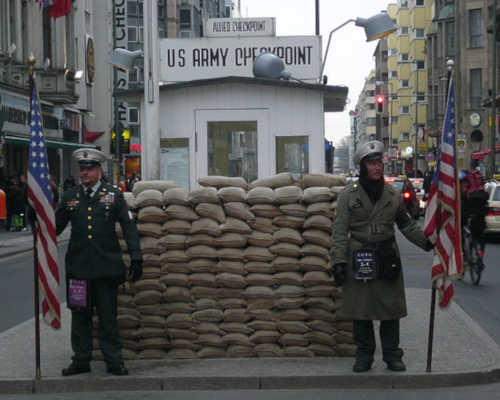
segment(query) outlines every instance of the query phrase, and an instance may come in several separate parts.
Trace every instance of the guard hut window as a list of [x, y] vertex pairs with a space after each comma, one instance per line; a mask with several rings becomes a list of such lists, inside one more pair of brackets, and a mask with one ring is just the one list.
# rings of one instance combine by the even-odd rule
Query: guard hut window
[[286, 136], [282, 137], [276, 137], [276, 173], [289, 172], [297, 179], [303, 175], [309, 173], [309, 161], [308, 136]]
[[248, 183], [258, 178], [257, 133], [257, 121], [220, 121], [214, 122], [212, 121], [207, 123], [208, 161], [208, 175], [236, 177], [244, 177]]

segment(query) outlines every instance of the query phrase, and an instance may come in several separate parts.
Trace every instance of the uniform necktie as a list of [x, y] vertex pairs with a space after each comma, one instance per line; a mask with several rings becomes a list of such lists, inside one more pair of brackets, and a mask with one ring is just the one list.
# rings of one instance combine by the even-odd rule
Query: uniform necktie
[[92, 192], [92, 188], [87, 188], [86, 191], [86, 195], [87, 199], [91, 199]]

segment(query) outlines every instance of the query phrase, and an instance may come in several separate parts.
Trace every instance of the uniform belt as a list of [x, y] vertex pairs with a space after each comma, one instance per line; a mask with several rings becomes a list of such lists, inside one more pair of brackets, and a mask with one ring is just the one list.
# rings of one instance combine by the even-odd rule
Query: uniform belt
[[389, 239], [394, 239], [394, 234], [391, 232], [384, 234], [373, 235], [365, 233], [360, 233], [351, 231], [350, 233], [352, 238], [362, 243], [374, 243], [388, 240]]

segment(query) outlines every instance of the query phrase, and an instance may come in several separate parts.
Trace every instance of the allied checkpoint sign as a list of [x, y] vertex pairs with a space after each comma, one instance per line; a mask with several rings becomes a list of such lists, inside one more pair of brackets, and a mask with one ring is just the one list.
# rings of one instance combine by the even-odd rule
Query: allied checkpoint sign
[[275, 25], [275, 18], [269, 17], [263, 18], [209, 18], [204, 24], [204, 37], [223, 37], [246, 36], [275, 36], [276, 32]]
[[232, 76], [238, 76], [253, 77], [252, 68], [254, 59], [262, 52], [270, 52], [283, 59], [286, 71], [290, 72], [293, 78], [310, 82], [317, 82], [320, 72], [321, 58], [321, 42], [319, 36], [271, 36], [269, 37], [230, 37], [183, 39], [160, 39], [160, 81], [167, 83]]

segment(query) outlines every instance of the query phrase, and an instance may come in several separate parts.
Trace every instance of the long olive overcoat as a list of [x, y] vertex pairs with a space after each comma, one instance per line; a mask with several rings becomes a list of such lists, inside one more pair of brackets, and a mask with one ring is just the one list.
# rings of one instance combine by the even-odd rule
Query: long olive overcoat
[[[352, 259], [353, 251], [363, 247], [363, 244], [377, 242], [390, 239], [395, 237], [394, 226], [395, 223], [406, 238], [421, 248], [425, 249], [426, 239], [421, 229], [408, 214], [402, 201], [400, 193], [389, 184], [385, 184], [381, 198], [374, 205], [360, 184], [355, 182], [348, 185], [340, 194], [337, 206], [337, 216], [333, 222], [332, 231], [333, 245], [331, 249], [332, 265], [338, 263], [347, 263], [345, 282], [343, 286], [344, 297], [342, 307], [339, 313], [339, 317], [347, 319], [364, 320], [389, 320], [401, 318], [407, 315], [403, 275], [402, 270], [397, 279], [387, 280], [380, 278], [374, 280], [364, 281], [354, 279]], [[392, 246], [400, 257], [398, 246], [394, 238]]]
[[71, 221], [71, 234], [65, 260], [66, 264], [66, 273], [68, 278], [89, 279], [111, 278], [120, 282], [125, 280], [125, 267], [122, 257], [122, 251], [115, 230], [115, 223], [120, 222], [131, 260], [142, 260], [138, 233], [135, 223], [124, 199], [123, 193], [115, 187], [106, 183], [102, 183], [91, 199], [87, 199], [82, 185], [78, 185], [65, 192], [61, 203], [56, 212], [56, 231], [59, 235]]

